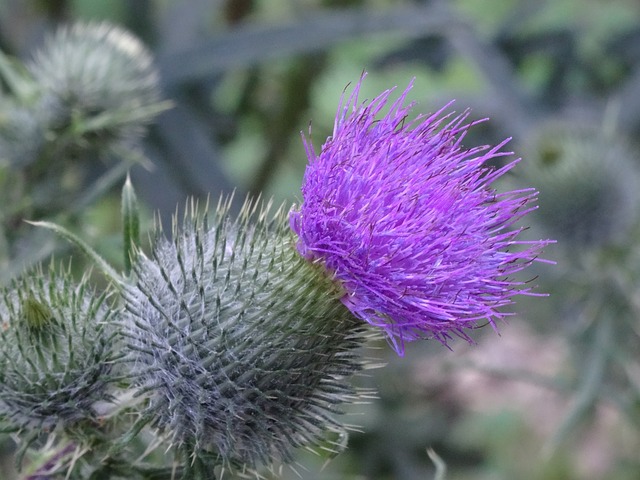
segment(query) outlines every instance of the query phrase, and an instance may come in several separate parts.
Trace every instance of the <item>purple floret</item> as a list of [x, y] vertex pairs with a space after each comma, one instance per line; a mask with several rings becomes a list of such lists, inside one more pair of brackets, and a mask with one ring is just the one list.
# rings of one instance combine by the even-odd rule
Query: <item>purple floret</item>
[[516, 240], [523, 228], [514, 226], [515, 222], [533, 209], [537, 191], [528, 189], [499, 193], [490, 185], [514, 167], [519, 160], [514, 160], [499, 169], [488, 166], [490, 160], [512, 154], [500, 151], [508, 140], [494, 147], [486, 146], [467, 149], [461, 144], [472, 123], [466, 123], [468, 112], [456, 116], [444, 113], [448, 105], [434, 114], [407, 120], [413, 104], [404, 105], [412, 83], [379, 119], [378, 115], [388, 103], [392, 88], [370, 102], [357, 103], [362, 78], [346, 103], [342, 100], [336, 119], [333, 134], [323, 146], [320, 155], [316, 155], [309, 140], [303, 139], [309, 160], [302, 187], [303, 204], [289, 214], [291, 227], [298, 237], [297, 250], [308, 260], [321, 263], [344, 289], [343, 303], [359, 318], [385, 331], [392, 346], [402, 356], [406, 342], [422, 338], [434, 338], [446, 345], [452, 333], [472, 342], [465, 330], [487, 322], [495, 327], [495, 320], [509, 315], [500, 309], [512, 303], [515, 294], [532, 294], [530, 285], [512, 278], [513, 274], [530, 265], [549, 242]]

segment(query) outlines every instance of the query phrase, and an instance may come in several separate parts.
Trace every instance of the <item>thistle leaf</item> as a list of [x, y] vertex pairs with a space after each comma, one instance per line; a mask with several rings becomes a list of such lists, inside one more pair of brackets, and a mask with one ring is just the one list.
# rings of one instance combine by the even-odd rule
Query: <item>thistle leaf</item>
[[124, 246], [124, 258], [125, 272], [127, 275], [131, 272], [132, 258], [135, 253], [135, 249], [140, 246], [139, 221], [139, 213], [137, 199], [134, 189], [128, 174], [122, 190], [122, 214], [123, 224]]
[[35, 226], [50, 229], [77, 247], [94, 262], [107, 278], [109, 278], [118, 288], [124, 284], [124, 280], [121, 275], [116, 272], [109, 264], [109, 263], [100, 256], [95, 250], [79, 237], [60, 225], [46, 221], [25, 221], [28, 223]]
[[31, 101], [37, 94], [38, 88], [37, 84], [31, 79], [20, 63], [9, 58], [0, 51], [0, 78], [2, 78], [16, 98], [25, 103]]

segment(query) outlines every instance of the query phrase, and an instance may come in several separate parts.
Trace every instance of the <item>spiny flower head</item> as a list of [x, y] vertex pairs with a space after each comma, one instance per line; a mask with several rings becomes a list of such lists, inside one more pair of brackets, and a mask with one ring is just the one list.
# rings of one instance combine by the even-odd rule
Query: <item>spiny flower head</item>
[[582, 247], [594, 246], [598, 247], [629, 239], [628, 232], [638, 217], [638, 182], [639, 178], [634, 153], [619, 136], [605, 133], [602, 126], [565, 120], [553, 120], [542, 123], [533, 133], [525, 146], [528, 161], [524, 166], [524, 177], [529, 181], [535, 181], [540, 187], [540, 213], [535, 217], [544, 229], [558, 238], [564, 238], [574, 251], [584, 252], [585, 248], [575, 249], [576, 244]]
[[47, 275], [37, 268], [0, 290], [0, 419], [11, 428], [71, 428], [81, 421], [98, 422], [95, 406], [100, 402], [109, 401], [108, 388], [114, 378], [114, 366], [119, 356], [117, 339], [113, 320], [116, 310], [107, 306], [107, 294], [98, 295], [88, 284], [86, 277], [76, 283], [67, 271], [60, 271], [52, 267]]
[[59, 28], [36, 55], [28, 67], [42, 94], [39, 108], [47, 112], [50, 118], [51, 128], [58, 131], [68, 128], [82, 129], [92, 136], [86, 140], [94, 143], [97, 137], [106, 141], [135, 139], [143, 133], [146, 125], [164, 106], [160, 103], [159, 78], [149, 51], [135, 36], [116, 26], [105, 23], [79, 23]]
[[127, 335], [135, 382], [150, 398], [143, 418], [166, 435], [188, 464], [193, 458], [211, 465], [220, 463], [243, 470], [251, 470], [280, 461], [291, 461], [294, 448], [302, 446], [311, 447], [331, 433], [345, 429], [333, 416], [344, 402], [354, 401], [358, 392], [348, 383], [348, 377], [361, 369], [362, 363], [357, 351], [364, 339], [364, 327], [339, 301], [340, 291], [320, 269], [302, 259], [297, 252], [283, 212], [272, 215], [249, 202], [235, 221], [228, 212], [229, 204], [220, 204], [211, 227], [201, 214], [190, 213], [181, 229], [175, 229], [172, 240], [160, 235], [150, 258], [141, 254], [134, 266], [134, 285], [127, 288], [125, 295], [128, 312], [124, 327]]
[[465, 331], [484, 321], [491, 323], [505, 316], [502, 307], [511, 304], [514, 294], [530, 293], [530, 288], [511, 276], [535, 260], [546, 241], [525, 242], [517, 239], [522, 229], [512, 227], [516, 221], [534, 208], [535, 190], [529, 189], [499, 193], [491, 185], [515, 166], [516, 160], [496, 169], [486, 165], [489, 161], [509, 154], [500, 150], [506, 141], [494, 147], [483, 146], [467, 149], [462, 142], [471, 124], [465, 123], [468, 115], [444, 114], [444, 108], [434, 114], [409, 120], [412, 104], [404, 105], [411, 84], [379, 119], [379, 113], [388, 105], [392, 90], [386, 91], [370, 102], [357, 103], [361, 80], [349, 98], [338, 110], [333, 133], [317, 156], [310, 142], [304, 140], [309, 160], [302, 188], [303, 203], [290, 213], [290, 226], [298, 236], [297, 249], [309, 261], [320, 263], [345, 291], [342, 301], [357, 317], [385, 331], [394, 349], [402, 356], [405, 342], [423, 338], [435, 338], [446, 345], [452, 334], [471, 340]]

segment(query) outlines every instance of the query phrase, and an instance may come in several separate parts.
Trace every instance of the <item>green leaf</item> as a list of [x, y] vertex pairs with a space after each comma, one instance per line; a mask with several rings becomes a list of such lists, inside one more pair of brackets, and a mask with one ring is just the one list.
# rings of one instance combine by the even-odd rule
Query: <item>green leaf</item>
[[585, 363], [582, 382], [577, 391], [574, 401], [557, 430], [544, 447], [543, 452], [545, 457], [550, 458], [556, 451], [558, 447], [568, 436], [571, 430], [587, 417], [588, 413], [596, 406], [599, 397], [606, 387], [604, 385], [607, 364], [610, 359], [610, 352], [612, 348], [614, 319], [611, 313], [603, 309], [596, 326], [589, 357]]
[[123, 110], [108, 110], [89, 118], [82, 118], [74, 125], [73, 132], [74, 136], [81, 136], [89, 133], [103, 130], [125, 124], [134, 124], [140, 122], [146, 122], [150, 119], [172, 107], [171, 101], [162, 101], [148, 105], [140, 106], [132, 110], [127, 111]]
[[132, 259], [135, 254], [136, 250], [140, 245], [139, 220], [139, 216], [138, 205], [136, 195], [132, 183], [128, 174], [122, 190], [122, 214], [123, 224], [124, 246], [124, 259], [125, 271], [127, 275], [130, 273], [132, 265]]
[[16, 60], [9, 58], [0, 51], [0, 78], [4, 81], [15, 98], [24, 103], [28, 103], [34, 99], [38, 92], [38, 85], [31, 79], [23, 65]]
[[55, 223], [44, 221], [26, 221], [30, 224], [39, 227], [45, 228], [53, 231], [77, 247], [94, 262], [107, 278], [109, 278], [118, 287], [122, 286], [125, 282], [121, 275], [117, 273], [109, 263], [105, 260], [90, 246], [80, 238], [65, 228]]

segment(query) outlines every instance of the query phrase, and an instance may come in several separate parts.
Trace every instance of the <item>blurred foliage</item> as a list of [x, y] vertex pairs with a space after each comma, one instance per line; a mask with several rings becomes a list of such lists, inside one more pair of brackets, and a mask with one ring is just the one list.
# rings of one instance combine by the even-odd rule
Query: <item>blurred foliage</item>
[[[130, 174], [146, 214], [140, 229], [148, 229], [155, 211], [165, 224], [187, 196], [216, 198], [223, 192], [251, 193], [295, 202], [306, 161], [299, 133], [311, 127], [316, 150], [331, 132], [337, 102], [346, 85], [357, 80], [364, 69], [370, 72], [361, 95], [368, 99], [392, 85], [404, 86], [415, 76], [416, 112], [431, 112], [456, 97], [459, 111], [471, 106], [474, 118], [492, 117], [469, 134], [468, 144], [496, 142], [512, 136], [512, 149], [525, 157], [510, 182], [539, 187], [544, 209], [558, 208], [558, 215], [541, 215], [531, 234], [561, 240], [547, 255], [558, 263], [541, 271], [540, 290], [552, 294], [548, 299], [520, 302], [527, 314], [501, 327], [502, 337], [478, 335], [478, 346], [455, 345], [452, 353], [439, 345], [415, 344], [401, 360], [388, 356], [389, 365], [367, 379], [380, 393], [379, 399], [350, 413], [361, 428], [350, 436], [348, 449], [321, 469], [326, 459], [301, 454], [300, 475], [306, 479], [432, 479], [435, 468], [426, 451], [430, 446], [447, 465], [447, 478], [466, 480], [503, 479], [640, 479], [640, 259], [636, 185], [640, 129], [640, 4], [633, 0], [422, 0], [175, 0], [54, 0], [0, 0], [0, 51], [28, 63], [46, 35], [58, 24], [78, 19], [115, 21], [140, 36], [154, 54], [165, 97], [174, 104], [152, 124], [140, 155]], [[82, 235], [111, 261], [122, 266], [118, 192], [132, 161], [114, 154], [110, 160], [90, 155], [80, 164], [69, 158], [51, 158], [56, 177], [19, 176], [4, 164], [0, 169], [1, 220], [0, 259], [3, 281], [49, 255], [66, 256], [69, 247], [46, 231], [25, 225], [21, 219], [54, 219]], [[11, 132], [35, 134], [11, 99], [11, 86], [2, 74], [0, 122], [16, 122]], [[585, 127], [590, 134], [561, 140], [555, 125]], [[0, 478], [12, 478], [7, 456], [0, 458]], [[3, 440], [0, 452], [11, 452], [11, 441]], [[23, 142], [18, 156], [37, 146]], [[582, 242], [591, 233], [607, 241]], [[525, 168], [529, 159], [543, 158], [535, 167]], [[283, 477], [298, 478], [286, 468]]]

